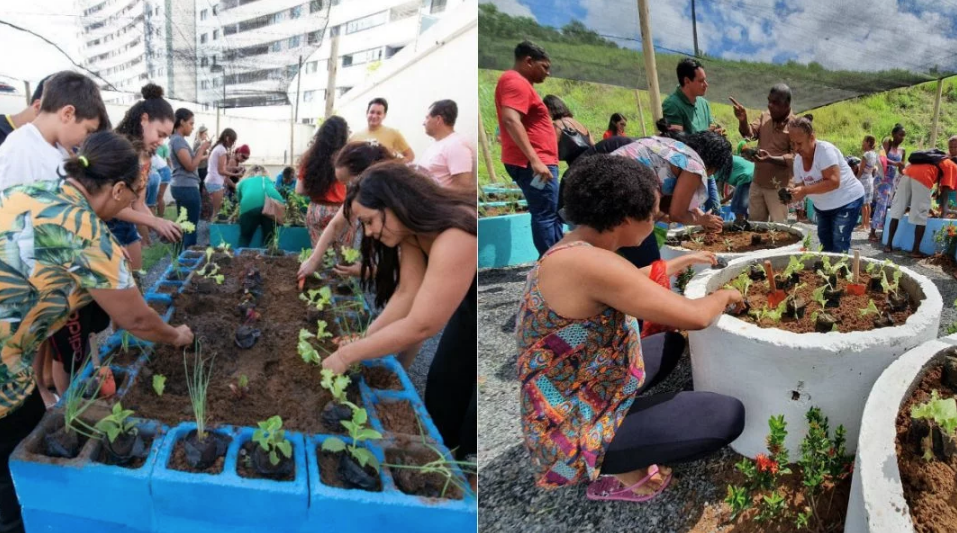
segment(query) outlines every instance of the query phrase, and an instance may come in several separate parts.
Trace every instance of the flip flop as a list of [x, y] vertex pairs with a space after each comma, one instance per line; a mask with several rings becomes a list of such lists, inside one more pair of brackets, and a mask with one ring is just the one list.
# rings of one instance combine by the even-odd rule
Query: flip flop
[[651, 500], [658, 496], [667, 488], [672, 478], [672, 474], [668, 474], [659, 488], [650, 494], [640, 495], [635, 493], [634, 489], [644, 485], [655, 475], [659, 473], [659, 469], [656, 464], [649, 468], [648, 473], [645, 477], [630, 487], [625, 487], [615, 476], [603, 476], [589, 485], [586, 493], [587, 499], [598, 501], [609, 501], [616, 500], [620, 501], [643, 502]]

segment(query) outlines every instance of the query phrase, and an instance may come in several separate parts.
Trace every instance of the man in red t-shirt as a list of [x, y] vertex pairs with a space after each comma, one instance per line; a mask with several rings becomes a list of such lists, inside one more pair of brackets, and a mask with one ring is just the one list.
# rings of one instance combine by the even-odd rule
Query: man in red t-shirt
[[531, 217], [533, 241], [540, 256], [563, 237], [563, 224], [558, 214], [558, 151], [557, 140], [549, 112], [532, 84], [544, 82], [550, 71], [550, 59], [543, 49], [528, 41], [522, 41], [514, 50], [515, 62], [513, 68], [502, 75], [496, 85], [495, 102], [501, 134], [502, 160], [507, 172], [523, 191]]

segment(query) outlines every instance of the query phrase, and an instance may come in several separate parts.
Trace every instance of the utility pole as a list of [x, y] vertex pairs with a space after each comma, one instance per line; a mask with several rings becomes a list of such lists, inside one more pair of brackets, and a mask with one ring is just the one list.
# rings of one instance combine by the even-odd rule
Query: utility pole
[[479, 114], [479, 142], [482, 153], [490, 179], [493, 183], [497, 182], [495, 171], [494, 162], [491, 153], [487, 136], [481, 114]]
[[661, 100], [657, 75], [657, 71], [651, 27], [650, 13], [648, 0], [638, 0], [639, 15], [639, 19], [642, 38], [642, 52], [644, 57], [646, 74], [651, 101], [651, 109], [654, 122], [657, 122], [662, 116]]
[[298, 67], [296, 99], [291, 111], [293, 114], [290, 129], [290, 166], [294, 165], [294, 133], [296, 124], [298, 120], [298, 111], [300, 95], [301, 79], [303, 74], [302, 70], [303, 62], [303, 57], [301, 54], [299, 57]]
[[700, 57], [700, 53], [698, 43], [697, 29], [696, 20], [696, 4], [695, 0], [691, 0], [691, 8], [693, 28], [693, 35], [694, 51], [695, 57]]
[[328, 118], [332, 115], [334, 107], [336, 83], [336, 79], [338, 67], [338, 59], [339, 35], [337, 34], [332, 37], [331, 50], [327, 65], [328, 76], [327, 79], [324, 118]]

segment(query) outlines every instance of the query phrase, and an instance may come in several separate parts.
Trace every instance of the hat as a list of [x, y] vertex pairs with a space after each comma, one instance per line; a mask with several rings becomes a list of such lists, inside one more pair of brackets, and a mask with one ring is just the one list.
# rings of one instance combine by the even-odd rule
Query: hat
[[208, 128], [204, 125], [200, 125], [198, 132], [201, 133], [208, 131]]
[[250, 155], [250, 150], [249, 146], [244, 144], [236, 149], [235, 153], [237, 154]]

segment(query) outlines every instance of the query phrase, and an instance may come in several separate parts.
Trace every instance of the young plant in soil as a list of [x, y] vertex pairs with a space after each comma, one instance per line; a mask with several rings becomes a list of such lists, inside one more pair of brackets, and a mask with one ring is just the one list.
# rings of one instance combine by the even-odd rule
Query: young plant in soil
[[887, 280], [886, 270], [882, 272], [882, 280], [881, 282], [884, 292], [888, 294], [887, 302], [891, 311], [896, 312], [902, 311], [906, 309], [909, 302], [906, 294], [901, 294], [899, 290], [899, 282], [902, 276], [902, 273], [899, 268], [895, 266], [892, 274], [893, 282]]
[[[80, 450], [80, 437], [91, 438], [97, 438], [99, 434], [98, 430], [82, 419], [83, 414], [91, 407], [98, 397], [103, 381], [90, 379], [80, 381], [76, 380], [75, 367], [71, 372], [71, 381], [74, 385], [67, 390], [64, 400], [64, 425], [56, 431], [44, 435], [45, 456], [73, 459], [78, 455]], [[89, 356], [80, 367], [85, 367], [90, 358]]]
[[313, 250], [312, 248], [303, 248], [298, 256], [298, 260], [300, 264], [304, 262], [310, 258], [312, 254]]
[[329, 392], [333, 399], [333, 401], [327, 403], [320, 414], [321, 420], [326, 427], [332, 429], [338, 428], [342, 422], [348, 421], [352, 418], [354, 409], [355, 411], [359, 407], [347, 400], [346, 390], [353, 381], [346, 375], [338, 375], [334, 373], [329, 369], [322, 369], [321, 374], [322, 378], [320, 383], [321, 387]]
[[345, 246], [341, 250], [343, 260], [342, 261], [343, 266], [350, 266], [354, 264], [361, 256], [361, 252], [351, 247]]
[[152, 387], [157, 396], [162, 397], [165, 389], [165, 384], [167, 379], [165, 375], [159, 374], [154, 374], [152, 377]]
[[330, 247], [325, 252], [323, 258], [323, 265], [326, 270], [334, 268], [337, 262], [336, 251]]
[[128, 418], [133, 414], [133, 410], [123, 409], [121, 403], [117, 402], [113, 407], [111, 413], [96, 423], [95, 429], [106, 436], [107, 440], [104, 444], [114, 464], [125, 465], [131, 462], [134, 458], [144, 455], [145, 446], [136, 425]]
[[787, 306], [787, 299], [785, 299], [773, 309], [767, 306], [762, 309], [753, 309], [749, 312], [755, 319], [759, 323], [764, 320], [769, 320], [776, 323], [780, 321], [786, 310]]
[[251, 456], [252, 467], [259, 473], [265, 475], [285, 475], [290, 473], [294, 467], [292, 459], [292, 444], [285, 436], [285, 432], [282, 428], [282, 419], [276, 414], [265, 421], [258, 422], [258, 428], [253, 432], [252, 440], [258, 444]]
[[[437, 490], [434, 494], [421, 494], [419, 490], [416, 494], [446, 499], [450, 489], [455, 488], [461, 495], [467, 491], [468, 483], [454, 475], [456, 466], [466, 475], [477, 474], [477, 463], [473, 462], [450, 460], [437, 448], [431, 444], [422, 429], [421, 422], [416, 416], [416, 421], [419, 427], [420, 439], [419, 444], [435, 454], [436, 459], [422, 464], [417, 464], [411, 461], [394, 463], [388, 462], [382, 464], [394, 470], [407, 470], [415, 472], [422, 476], [434, 476], [443, 480], [441, 490]], [[403, 480], [404, 476], [397, 472], [393, 472], [396, 483], [403, 492], [413, 492], [404, 488]], [[400, 452], [391, 454], [401, 461], [404, 455]]]
[[[188, 220], [188, 214], [185, 207], [180, 207], [177, 218], [175, 222], [180, 228], [183, 234], [187, 234], [194, 233], [196, 228], [194, 224]], [[179, 257], [181, 254], [183, 246], [183, 239], [169, 244], [171, 266], [172, 265], [175, 272], [180, 268]]]
[[742, 297], [742, 302], [729, 309], [728, 312], [736, 317], [746, 313], [750, 310], [750, 305], [748, 301], [748, 292], [752, 284], [752, 279], [750, 278], [748, 273], [741, 273], [738, 277], [731, 281], [729, 285], [726, 285], [725, 288], [732, 288], [738, 290]]
[[224, 454], [226, 445], [224, 440], [207, 432], [207, 393], [213, 365], [213, 357], [208, 360], [202, 358], [202, 342], [197, 339], [191, 372], [189, 365], [187, 350], [184, 348], [184, 369], [190, 401], [196, 423], [196, 429], [190, 431], [183, 440], [188, 465], [197, 470], [203, 470], [210, 467], [218, 457]]
[[810, 232], [808, 232], [803, 239], [802, 244], [801, 251], [806, 252], [810, 250], [812, 242], [812, 237]]
[[734, 250], [734, 246], [733, 242], [729, 239], [724, 239], [723, 242], [725, 248], [728, 252], [732, 252]]
[[319, 289], [312, 289], [303, 294], [299, 294], [299, 299], [306, 302], [318, 311], [322, 311], [327, 306], [331, 303], [332, 295], [331, 289], [327, 286], [324, 286]]
[[865, 267], [865, 273], [870, 277], [867, 289], [870, 292], [882, 292], [883, 290], [881, 278], [874, 274], [879, 267], [877, 263], [868, 263]]
[[693, 267], [690, 266], [676, 276], [676, 288], [680, 294], [684, 294], [685, 289], [690, 281], [694, 276], [695, 272]]
[[873, 300], [874, 299], [870, 299], [867, 307], [860, 310], [860, 316], [865, 317], [872, 314], [879, 315], [880, 313], [879, 309], [876, 306]]
[[812, 314], [811, 318], [815, 323], [815, 330], [821, 333], [825, 333], [837, 330], [836, 319], [824, 310], [829, 302], [824, 294], [829, 285], [824, 285], [814, 290], [812, 294], [812, 299], [821, 307]]
[[806, 306], [807, 304], [804, 299], [797, 296], [797, 292], [807, 284], [800, 283], [792, 289], [792, 293], [786, 298], [786, 304], [785, 313], [789, 316], [795, 319], [803, 318], [806, 312]]
[[957, 428], [957, 401], [953, 398], [941, 398], [937, 389], [931, 391], [931, 399], [922, 404], [913, 406], [911, 410], [911, 416], [913, 420], [910, 430], [913, 436], [912, 440], [919, 441], [924, 460], [929, 462], [934, 460], [935, 456], [946, 461], [957, 451], [957, 438], [954, 433]]
[[323, 442], [321, 450], [332, 453], [347, 452], [348, 456], [342, 457], [339, 462], [339, 475], [342, 481], [354, 487], [369, 491], [374, 490], [377, 484], [376, 478], [365, 470], [370, 467], [377, 475], [380, 468], [378, 460], [372, 452], [360, 445], [366, 441], [382, 439], [382, 434], [366, 426], [368, 419], [367, 411], [363, 408], [353, 409], [352, 420], [340, 422], [342, 426], [346, 428], [349, 436], [352, 440], [352, 444], [346, 444], [343, 440], [336, 437], [328, 437]]
[[237, 399], [243, 399], [248, 392], [249, 391], [248, 378], [245, 374], [241, 374], [237, 379], [237, 383], [230, 383], [229, 387], [232, 392]]
[[[309, 340], [309, 339], [316, 338], [316, 335], [305, 329], [301, 329], [299, 333], [297, 349], [298, 353], [307, 364], [321, 365], [322, 358], [319, 353]], [[332, 354], [320, 346], [319, 349], [323, 351], [327, 356]]]

